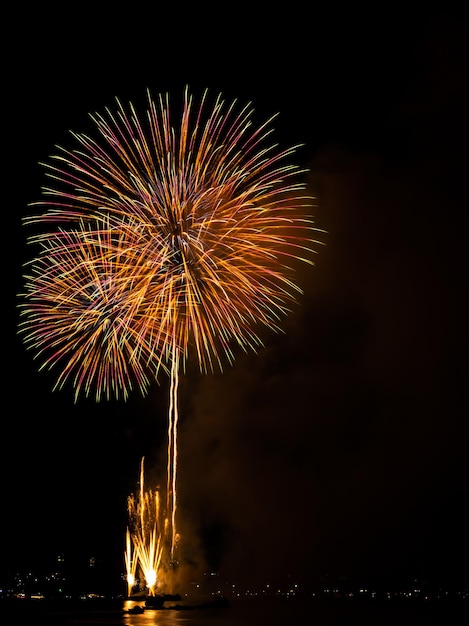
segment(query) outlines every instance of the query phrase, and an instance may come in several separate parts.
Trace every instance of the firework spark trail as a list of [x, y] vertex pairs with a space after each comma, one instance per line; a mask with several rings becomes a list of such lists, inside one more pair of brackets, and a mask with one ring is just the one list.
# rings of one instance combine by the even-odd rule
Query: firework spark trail
[[177, 353], [172, 362], [170, 390], [170, 400], [168, 426], [168, 441], [167, 464], [167, 511], [171, 511], [169, 535], [170, 533], [170, 561], [174, 564], [174, 552], [177, 532], [176, 531], [176, 519], [177, 497], [176, 485], [177, 467], [177, 437], [178, 415], [178, 394], [179, 372]]
[[126, 536], [126, 550], [124, 555], [124, 559], [126, 570], [127, 592], [127, 596], [130, 597], [134, 586], [136, 581], [136, 572], [138, 563], [138, 559], [136, 553], [133, 549], [133, 545], [130, 531], [127, 527]]
[[[137, 500], [133, 494], [128, 499], [128, 509], [130, 528], [127, 529], [127, 540], [125, 558], [128, 583], [128, 594], [131, 595], [131, 588], [130, 581], [135, 581], [135, 571], [139, 565], [150, 594], [155, 595], [157, 586], [161, 584], [161, 567], [164, 550], [166, 525], [161, 513], [159, 491], [145, 490], [144, 469], [144, 458], [142, 458], [141, 465], [139, 494]], [[132, 546], [133, 548], [133, 560], [132, 557]]]
[[203, 373], [223, 368], [223, 362], [233, 363], [237, 349], [257, 351], [262, 345], [261, 328], [281, 332], [281, 321], [301, 291], [295, 280], [294, 266], [297, 260], [313, 264], [318, 230], [309, 214], [312, 204], [301, 178], [304, 172], [288, 162], [298, 146], [281, 151], [271, 139], [273, 117], [255, 129], [251, 104], [238, 109], [236, 100], [227, 106], [220, 94], [210, 109], [206, 91], [197, 107], [186, 88], [179, 127], [173, 127], [168, 96], [153, 100], [149, 91], [146, 116], [139, 116], [131, 103], [126, 108], [116, 99], [116, 110], [91, 115], [97, 137], [72, 133], [77, 148], [69, 150], [60, 147], [45, 168], [52, 185], [43, 189], [44, 199], [32, 204], [43, 212], [24, 219], [25, 225], [43, 229], [27, 240], [40, 251], [27, 266], [19, 330], [27, 347], [34, 351], [43, 368], [58, 368], [56, 388], [72, 383], [76, 401], [81, 394], [97, 398], [126, 397], [136, 386], [144, 396], [162, 371], [171, 376], [169, 405], [167, 499], [173, 560], [176, 535], [177, 402], [179, 371], [193, 352]]

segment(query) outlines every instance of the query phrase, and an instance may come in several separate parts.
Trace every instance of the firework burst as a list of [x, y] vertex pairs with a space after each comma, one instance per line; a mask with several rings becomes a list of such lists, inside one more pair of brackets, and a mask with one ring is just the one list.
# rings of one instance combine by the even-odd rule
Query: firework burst
[[280, 330], [280, 322], [299, 293], [292, 267], [295, 258], [311, 263], [315, 229], [307, 213], [312, 202], [305, 192], [298, 168], [287, 163], [295, 148], [280, 151], [270, 141], [272, 119], [252, 130], [252, 110], [247, 106], [237, 111], [235, 102], [226, 107], [220, 95], [209, 109], [206, 93], [197, 109], [186, 90], [180, 124], [176, 129], [171, 125], [169, 97], [149, 98], [146, 116], [139, 118], [131, 104], [127, 110], [117, 101], [116, 111], [91, 116], [96, 129], [96, 138], [73, 133], [77, 146], [75, 150], [60, 149], [45, 167], [54, 185], [43, 190], [45, 199], [33, 205], [44, 211], [25, 220], [26, 224], [39, 224], [49, 231], [29, 238], [41, 248], [26, 278], [20, 332], [43, 366], [62, 369], [56, 384], [59, 388], [69, 379], [77, 392], [97, 396], [128, 395], [134, 381], [144, 395], [162, 367], [168, 371], [176, 359], [181, 368], [192, 349], [204, 373], [223, 366], [223, 361], [233, 362], [236, 347], [257, 350], [262, 344], [260, 329]]
[[38, 358], [43, 358], [41, 369], [64, 363], [55, 387], [60, 387], [70, 378], [75, 390], [77, 399], [79, 390], [83, 389], [87, 395], [95, 390], [97, 401], [103, 395], [127, 398], [134, 385], [145, 391], [153, 380], [148, 376], [148, 365], [154, 361], [155, 353], [145, 334], [147, 319], [142, 313], [141, 298], [146, 289], [133, 270], [132, 254], [125, 242], [123, 232], [116, 232], [109, 228], [102, 231], [81, 224], [81, 230], [59, 231], [52, 236], [41, 238], [42, 253], [28, 268], [30, 273], [25, 276], [28, 297], [26, 345], [36, 348]]

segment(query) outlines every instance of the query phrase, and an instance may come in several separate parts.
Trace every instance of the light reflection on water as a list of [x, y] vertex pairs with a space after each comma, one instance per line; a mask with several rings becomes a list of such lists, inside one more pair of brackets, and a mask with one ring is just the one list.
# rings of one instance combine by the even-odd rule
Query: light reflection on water
[[468, 603], [457, 607], [447, 606], [428, 606], [416, 604], [406, 606], [393, 603], [389, 605], [357, 604], [347, 602], [336, 604], [275, 602], [275, 601], [258, 603], [254, 602], [238, 603], [234, 602], [232, 606], [228, 608], [181, 610], [164, 609], [160, 610], [145, 610], [143, 614], [130, 614], [125, 611], [132, 607], [126, 603], [124, 607], [124, 617], [120, 623], [126, 626], [259, 626], [265, 624], [269, 626], [304, 626], [311, 624], [315, 626], [349, 626], [357, 624], [361, 626], [440, 626], [453, 626], [460, 622], [455, 620], [455, 616], [463, 610], [467, 617]]
[[144, 603], [130, 600], [125, 600], [123, 607], [124, 612], [123, 619], [123, 623], [127, 626], [142, 626], [146, 625], [157, 626], [167, 626], [171, 625], [178, 626], [184, 624], [184, 621], [180, 621], [180, 611], [170, 611], [166, 609], [162, 610], [145, 609], [143, 613], [137, 614], [129, 613], [128, 610], [133, 608], [136, 606], [144, 606]]
[[229, 620], [227, 620], [229, 609], [212, 609], [206, 610], [203, 609], [171, 610], [170, 606], [163, 609], [145, 609], [143, 613], [130, 613], [127, 611], [137, 605], [144, 607], [144, 602], [138, 602], [130, 600], [126, 600], [123, 604], [123, 616], [122, 623], [126, 626], [189, 626], [205, 626], [211, 624], [218, 626], [220, 624], [230, 624]]
[[[228, 608], [206, 607], [171, 609], [170, 605], [160, 609], [146, 609], [140, 614], [129, 613], [128, 609], [136, 605], [144, 606], [144, 599], [137, 601], [120, 601], [111, 604], [91, 603], [52, 603], [17, 601], [12, 603], [0, 602], [0, 624], [7, 626], [19, 624], [26, 626], [109, 626], [258, 626], [262, 625], [279, 626], [349, 626], [358, 624], [362, 626], [452, 626], [462, 623], [469, 623], [469, 603], [444, 604], [438, 603], [423, 604], [419, 603], [359, 603], [347, 601], [329, 603], [319, 602], [281, 602], [271, 599], [261, 601], [234, 601]], [[462, 611], [466, 616], [465, 621], [460, 620]], [[189, 601], [180, 604], [191, 606]]]

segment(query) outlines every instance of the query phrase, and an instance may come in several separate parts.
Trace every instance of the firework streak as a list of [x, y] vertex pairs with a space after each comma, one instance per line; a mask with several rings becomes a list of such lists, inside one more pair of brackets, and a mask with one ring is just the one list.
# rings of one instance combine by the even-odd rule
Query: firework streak
[[160, 504], [159, 490], [144, 489], [144, 457], [141, 461], [140, 488], [138, 498], [132, 494], [128, 499], [129, 526], [126, 535], [126, 545], [125, 560], [127, 576], [128, 596], [131, 596], [133, 587], [136, 582], [136, 573], [138, 567], [148, 588], [149, 595], [155, 595], [158, 585], [161, 585], [162, 559], [166, 537], [165, 530], [168, 525], [164, 519]]

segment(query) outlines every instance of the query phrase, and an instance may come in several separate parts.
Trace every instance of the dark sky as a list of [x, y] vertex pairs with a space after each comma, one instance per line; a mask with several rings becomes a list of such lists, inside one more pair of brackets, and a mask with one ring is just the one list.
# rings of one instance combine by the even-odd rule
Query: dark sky
[[467, 190], [467, 22], [451, 12], [342, 13], [313, 6], [309, 12], [288, 2], [279, 13], [254, 16], [248, 8], [214, 16], [199, 8], [190, 15], [179, 5], [172, 13], [140, 8], [138, 1], [129, 9], [97, 14], [78, 5], [66, 15], [45, 8], [15, 9], [7, 26], [16, 45], [4, 52], [4, 184], [4, 266], [8, 287], [4, 361], [2, 562], [8, 567], [37, 563], [52, 553], [95, 553], [122, 562], [128, 494], [135, 489], [141, 456], [146, 455], [149, 472], [155, 472], [164, 449], [169, 381], [162, 380], [145, 400], [133, 396], [128, 403], [73, 402], [71, 391], [51, 393], [53, 378], [40, 374], [16, 337], [16, 294], [20, 288], [21, 264], [28, 256], [21, 221], [45, 181], [38, 162], [47, 159], [56, 144], [67, 145], [69, 130], [88, 130], [88, 113], [113, 105], [115, 97], [143, 104], [146, 88], [181, 98], [186, 84], [252, 102], [262, 121], [278, 111], [277, 137], [282, 144], [304, 143], [297, 160], [309, 169], [308, 184], [317, 201], [314, 213], [318, 227], [327, 231], [314, 268], [302, 271], [300, 283], [306, 293], [284, 324], [285, 335], [266, 336], [266, 347], [256, 355], [242, 355], [222, 374], [203, 376], [191, 369], [181, 381], [179, 453], [179, 510], [184, 549], [195, 559], [230, 576], [263, 581], [274, 575], [315, 576], [325, 573], [348, 576], [422, 573], [463, 576], [469, 557], [467, 498], [469, 494], [467, 280], [468, 195]]

